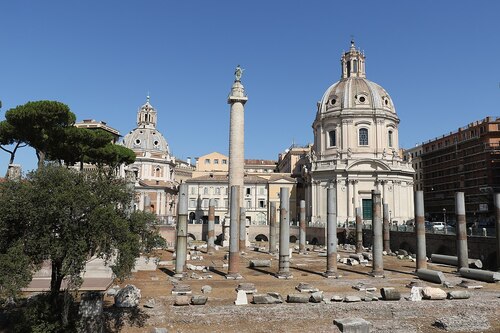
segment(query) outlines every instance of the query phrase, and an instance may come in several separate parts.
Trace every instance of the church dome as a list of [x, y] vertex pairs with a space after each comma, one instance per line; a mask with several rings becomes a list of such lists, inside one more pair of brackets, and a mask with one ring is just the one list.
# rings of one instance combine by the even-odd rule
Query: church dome
[[337, 111], [349, 111], [357, 113], [355, 114], [371, 113], [375, 110], [386, 111], [388, 116], [397, 117], [393, 102], [386, 90], [379, 85], [367, 79], [365, 71], [365, 55], [357, 49], [352, 40], [350, 50], [343, 55], [341, 59], [342, 71], [341, 79], [332, 85], [327, 89], [318, 105], [318, 114], [324, 114]]
[[328, 88], [324, 94], [318, 106], [318, 112], [323, 113], [328, 113], [334, 111], [339, 111], [345, 109], [352, 109], [357, 112], [365, 111], [370, 112], [374, 110], [383, 110], [395, 114], [395, 109], [392, 100], [387, 92], [379, 85], [362, 77], [348, 77], [340, 80]]
[[156, 128], [156, 109], [150, 104], [148, 95], [147, 102], [138, 110], [137, 123], [137, 127], [124, 136], [123, 145], [128, 148], [135, 151], [143, 151], [156, 152], [170, 154], [169, 150], [169, 146], [166, 140], [160, 132]]

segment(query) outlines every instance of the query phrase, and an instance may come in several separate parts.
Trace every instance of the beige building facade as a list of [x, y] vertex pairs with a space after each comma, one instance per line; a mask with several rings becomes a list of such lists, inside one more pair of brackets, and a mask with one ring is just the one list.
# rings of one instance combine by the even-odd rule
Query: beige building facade
[[341, 79], [327, 89], [317, 107], [316, 117], [313, 123], [314, 145], [309, 157], [306, 175], [309, 185], [306, 194], [306, 212], [311, 223], [325, 223], [327, 216], [327, 188], [331, 187], [336, 188], [337, 224], [354, 223], [356, 207], [362, 208], [363, 218], [367, 223], [371, 223], [371, 190], [377, 190], [381, 192], [383, 202], [388, 204], [390, 217], [393, 223], [402, 223], [413, 218], [413, 177], [414, 171], [410, 163], [402, 159], [399, 152], [398, 133], [399, 120], [392, 99], [382, 87], [366, 79], [365, 62], [365, 55], [351, 42], [350, 50], [341, 57]]
[[122, 144], [126, 147], [134, 151], [136, 155], [136, 161], [132, 164], [126, 167], [123, 173], [128, 171], [135, 175], [135, 184], [136, 196], [134, 208], [155, 213], [163, 223], [172, 224], [175, 222], [177, 199], [177, 183], [175, 179], [175, 173], [176, 161], [175, 157], [171, 155], [168, 143], [164, 137], [157, 129], [157, 110], [150, 104], [149, 95], [145, 104], [140, 107], [137, 113], [137, 127], [124, 136]]

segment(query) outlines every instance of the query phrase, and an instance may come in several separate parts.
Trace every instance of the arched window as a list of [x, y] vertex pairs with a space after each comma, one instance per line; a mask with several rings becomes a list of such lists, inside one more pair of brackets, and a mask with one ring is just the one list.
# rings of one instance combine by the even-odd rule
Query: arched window
[[208, 195], [209, 194], [209, 190], [208, 187], [205, 187], [204, 190], [204, 195]]
[[356, 73], [358, 71], [358, 67], [357, 60], [353, 60], [353, 72]]
[[390, 130], [388, 132], [388, 143], [389, 147], [393, 147], [393, 132], [394, 131]]
[[359, 129], [359, 145], [364, 146], [368, 145], [369, 144], [368, 137], [368, 129], [364, 128], [360, 128], [362, 129]]
[[329, 147], [335, 147], [336, 145], [336, 130], [332, 130], [328, 132], [329, 138]]

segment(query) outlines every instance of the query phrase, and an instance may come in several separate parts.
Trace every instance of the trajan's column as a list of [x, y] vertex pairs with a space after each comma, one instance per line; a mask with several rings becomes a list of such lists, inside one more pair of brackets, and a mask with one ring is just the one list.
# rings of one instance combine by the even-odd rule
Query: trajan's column
[[[236, 185], [240, 187], [240, 201], [243, 197], [244, 189], [244, 105], [248, 99], [245, 93], [241, 80], [243, 69], [238, 65], [235, 71], [235, 80], [232, 86], [231, 91], [228, 97], [228, 104], [230, 104], [230, 124], [229, 147], [229, 181], [228, 194], [230, 195], [231, 186]], [[226, 227], [224, 231], [224, 241], [227, 245], [229, 231], [227, 227], [227, 223], [230, 220], [226, 218]], [[239, 210], [234, 213], [239, 215]], [[233, 214], [233, 212], [229, 211], [229, 215]], [[240, 202], [237, 207], [241, 207]], [[229, 198], [229, 202], [231, 202], [231, 198]]]

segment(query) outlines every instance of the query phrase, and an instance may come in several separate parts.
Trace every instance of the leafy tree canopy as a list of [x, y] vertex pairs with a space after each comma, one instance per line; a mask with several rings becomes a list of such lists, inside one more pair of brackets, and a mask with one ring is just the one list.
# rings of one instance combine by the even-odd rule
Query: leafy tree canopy
[[7, 111], [5, 114], [6, 121], [15, 129], [15, 133], [19, 141], [25, 142], [36, 150], [39, 163], [39, 167], [44, 164], [45, 157], [50, 147], [55, 145], [63, 139], [66, 127], [74, 125], [76, 118], [65, 103], [44, 100], [31, 102], [16, 107]]
[[[41, 264], [43, 260], [50, 260], [52, 265], [51, 292], [55, 299], [65, 278], [74, 286], [80, 286], [80, 274], [87, 260], [93, 256], [101, 257], [112, 261], [115, 274], [120, 278], [125, 278], [133, 267], [136, 258], [142, 252], [148, 252], [155, 248], [164, 244], [155, 227], [155, 215], [142, 212], [130, 213], [133, 195], [125, 181], [104, 175], [98, 172], [80, 171], [49, 165], [29, 174], [25, 180], [0, 183], [0, 263], [5, 263], [6, 267], [17, 267], [13, 260], [19, 256], [24, 262], [24, 270], [20, 268], [8, 271], [0, 280], [0, 291], [12, 294], [30, 280], [33, 267]], [[5, 282], [17, 277], [18, 285], [10, 285]]]

